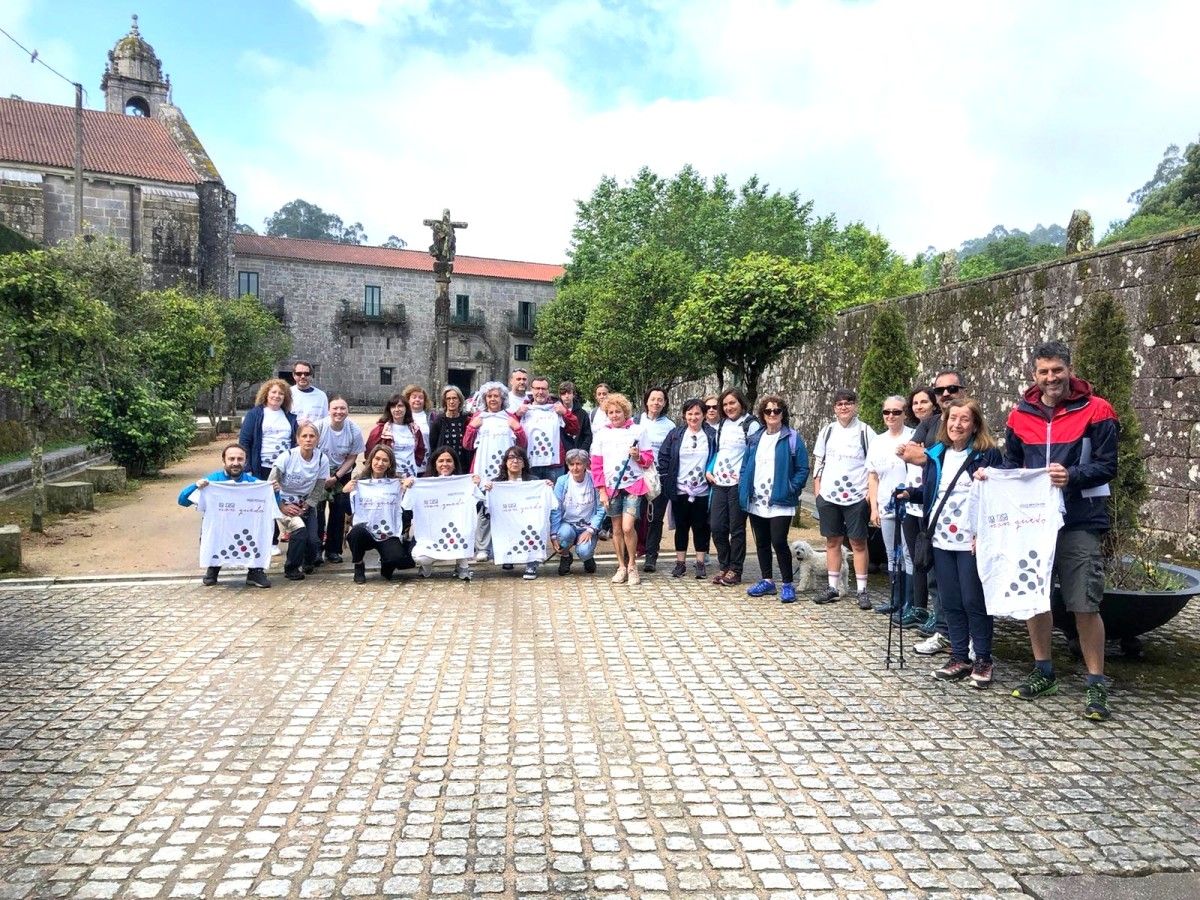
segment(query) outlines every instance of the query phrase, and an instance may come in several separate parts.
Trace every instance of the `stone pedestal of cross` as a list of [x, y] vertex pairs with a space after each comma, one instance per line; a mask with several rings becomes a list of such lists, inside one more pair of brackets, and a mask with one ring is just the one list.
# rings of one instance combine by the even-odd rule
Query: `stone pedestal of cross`
[[434, 351], [430, 376], [430, 397], [439, 397], [448, 377], [450, 303], [449, 298], [449, 288], [456, 250], [456, 230], [468, 228], [468, 222], [452, 221], [449, 209], [444, 209], [441, 219], [423, 219], [423, 225], [431, 228], [433, 240], [428, 252], [434, 259], [433, 268], [436, 286], [435, 303], [435, 330]]

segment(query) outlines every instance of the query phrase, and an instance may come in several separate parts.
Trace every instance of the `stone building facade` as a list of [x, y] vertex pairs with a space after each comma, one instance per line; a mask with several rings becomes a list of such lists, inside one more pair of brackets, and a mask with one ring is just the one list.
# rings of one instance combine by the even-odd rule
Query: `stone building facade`
[[[1090, 299], [1108, 292], [1124, 307], [1129, 321], [1136, 376], [1133, 399], [1139, 420], [1151, 494], [1143, 509], [1143, 526], [1168, 547], [1192, 559], [1200, 558], [1200, 229], [1141, 241], [1111, 246], [1048, 263], [887, 301], [900, 307], [919, 365], [919, 378], [928, 380], [941, 368], [961, 369], [973, 395], [979, 398], [990, 424], [1001, 436], [1007, 413], [1018, 394], [1031, 382], [1029, 352], [1038, 342], [1056, 337], [1073, 345]], [[857, 386], [872, 324], [882, 303], [843, 311], [826, 335], [787, 355], [763, 376], [759, 392], [776, 391], [788, 399], [797, 429], [810, 443], [831, 415], [831, 395], [838, 386]]]
[[510, 368], [528, 366], [534, 340], [534, 317], [539, 306], [555, 297], [555, 279], [564, 272], [561, 266], [457, 255], [450, 287], [451, 311], [448, 372], [439, 377], [433, 370], [435, 355], [433, 259], [427, 253], [308, 240], [237, 234], [234, 239], [238, 292], [253, 294], [284, 320], [292, 337], [294, 358], [281, 363], [280, 375], [290, 379], [292, 363], [299, 358], [313, 363], [317, 384], [328, 392], [344, 394], [352, 404], [379, 406], [407, 383], [454, 383], [469, 393], [490, 379], [505, 380]]
[[[184, 286], [229, 297], [232, 289], [232, 243], [236, 201], [180, 110], [170, 102], [170, 84], [152, 47], [141, 38], [135, 17], [130, 31], [111, 50], [102, 82], [107, 111], [83, 110], [83, 234], [110, 235], [145, 261], [149, 287]], [[71, 107], [8, 98], [0, 100], [0, 223], [39, 243], [49, 246], [70, 238], [75, 234], [75, 110]]]

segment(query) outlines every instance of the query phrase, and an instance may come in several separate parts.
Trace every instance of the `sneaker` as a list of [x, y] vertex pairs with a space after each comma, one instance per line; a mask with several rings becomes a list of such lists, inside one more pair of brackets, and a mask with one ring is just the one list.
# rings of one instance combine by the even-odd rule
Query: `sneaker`
[[559, 576], [565, 576], [569, 573], [573, 561], [572, 557], [569, 553], [565, 553], [560, 556], [557, 572]]
[[924, 623], [927, 618], [925, 611], [913, 608], [910, 608], [901, 615], [897, 623], [900, 627], [908, 629], [915, 628]]
[[478, 550], [475, 555], [475, 562], [486, 562], [489, 558], [489, 553], [485, 550]]
[[596, 571], [596, 563], [594, 558], [589, 558], [584, 561], [584, 571], [588, 574], [594, 574]]
[[285, 569], [284, 574], [286, 579], [296, 581], [305, 579], [305, 574], [301, 571], [297, 569]]
[[840, 600], [840, 594], [838, 589], [828, 585], [823, 591], [814, 598], [814, 603], [819, 604], [827, 604]]
[[780, 594], [780, 603], [792, 603], [796, 601], [796, 594], [794, 586], [792, 583], [783, 583]]
[[246, 585], [265, 589], [271, 587], [271, 583], [263, 569], [258, 568], [248, 570], [246, 577]]
[[871, 603], [868, 591], [864, 589], [859, 591], [857, 595], [858, 608], [861, 610], [868, 610], [872, 609], [872, 603]]
[[976, 660], [973, 665], [970, 676], [971, 680], [976, 688], [983, 689], [988, 687], [992, 684], [993, 678], [993, 664], [990, 662], [980, 661]]
[[357, 584], [365, 584], [366, 580], [365, 573], [365, 564], [357, 564], [354, 566], [353, 581]]
[[873, 611], [880, 614], [890, 614], [896, 611], [894, 604], [890, 600], [888, 602], [877, 604], [872, 607]]
[[676, 561], [671, 572], [671, 576], [675, 578], [683, 577], [686, 573], [686, 562], [682, 561]]
[[313, 564], [304, 564], [303, 567], [303, 573], [306, 575], [314, 574], [315, 568]]
[[959, 680], [968, 676], [972, 671], [972, 665], [964, 660], [959, 660], [951, 658], [945, 665], [940, 668], [933, 671], [932, 677], [939, 680]]
[[923, 623], [918, 625], [918, 629], [919, 633], [926, 637], [930, 637], [937, 633], [936, 620], [936, 614], [930, 611], [926, 611], [926, 617]]
[[460, 581], [469, 582], [473, 579], [473, 570], [467, 561], [461, 560], [456, 565], [455, 575]]
[[732, 570], [727, 570], [722, 576], [720, 583], [724, 586], [734, 586], [740, 584], [742, 579], [741, 574]]
[[695, 574], [695, 578], [699, 580], [707, 579], [707, 568], [705, 562], [697, 562], [694, 564]]
[[502, 570], [507, 571], [514, 571], [514, 564], [506, 563], [501, 566]]
[[646, 573], [656, 573], [656, 558], [654, 559], [647, 559], [643, 566], [642, 571]]
[[746, 590], [749, 597], [759, 597], [776, 594], [776, 586], [772, 579], [762, 579]]
[[1056, 694], [1059, 686], [1056, 678], [1048, 678], [1036, 667], [1011, 693], [1013, 697], [1025, 700], [1033, 700], [1039, 697]]
[[277, 544], [272, 546], [271, 553], [272, 556], [280, 556], [282, 552]]
[[419, 566], [419, 573], [421, 577], [428, 578], [432, 576], [433, 572], [433, 566], [430, 564], [423, 564]]
[[627, 568], [619, 566], [616, 571], [611, 580], [611, 583], [616, 584], [624, 584], [627, 578]]
[[536, 563], [530, 563], [525, 566], [523, 577], [524, 580], [535, 580], [538, 576], [538, 567]]
[[1106, 721], [1112, 716], [1108, 704], [1107, 687], [1103, 684], [1097, 683], [1086, 686], [1086, 703], [1083, 715], [1087, 719], [1095, 721]]
[[732, 574], [728, 570], [724, 570], [715, 575], [711, 583], [717, 586], [724, 586], [724, 579], [727, 574]]
[[216, 566], [208, 566], [202, 580], [202, 584], [206, 586], [212, 586], [217, 584], [220, 570], [220, 567]]
[[641, 578], [640, 574], [635, 566], [631, 566], [628, 571], [628, 584], [632, 586], [641, 585]]
[[339, 564], [343, 562], [343, 556], [339, 553], [327, 553], [325, 555], [325, 561], [332, 564]]
[[913, 650], [919, 655], [931, 656], [941, 653], [948, 653], [951, 645], [949, 639], [940, 633], [935, 632], [932, 636], [916, 644]]

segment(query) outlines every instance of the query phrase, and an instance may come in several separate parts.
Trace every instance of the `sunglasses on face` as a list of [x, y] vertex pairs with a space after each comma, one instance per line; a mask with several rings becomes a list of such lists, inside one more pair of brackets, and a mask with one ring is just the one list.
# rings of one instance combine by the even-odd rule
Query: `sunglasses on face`
[[782, 409], [777, 407], [772, 407], [768, 408], [764, 408], [763, 413], [769, 416], [778, 415], [782, 414]]
[[705, 410], [709, 410], [714, 411], [719, 409], [719, 406], [712, 404], [706, 404], [704, 407]]
[[882, 414], [886, 416], [899, 416], [903, 415], [903, 410], [893, 409], [882, 409]]
[[960, 392], [963, 388], [959, 385], [947, 385], [949, 386], [935, 387], [933, 390], [934, 394], [939, 397], [947, 394], [954, 395]]
[[311, 377], [312, 372], [294, 372], [293, 374], [295, 378], [307, 377]]

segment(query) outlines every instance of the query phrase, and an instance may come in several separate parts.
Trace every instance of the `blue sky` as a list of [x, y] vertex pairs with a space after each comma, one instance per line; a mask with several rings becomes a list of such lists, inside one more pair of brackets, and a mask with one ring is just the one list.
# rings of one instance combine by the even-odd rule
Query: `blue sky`
[[[420, 248], [429, 240], [421, 221], [447, 207], [471, 225], [458, 242], [465, 254], [546, 261], [564, 260], [576, 205], [606, 173], [625, 179], [643, 165], [667, 175], [690, 163], [708, 176], [724, 171], [738, 184], [751, 174], [815, 201], [816, 209], [878, 228], [903, 253], [954, 246], [999, 224], [1022, 228], [1067, 221], [1073, 208], [1089, 208], [1099, 228], [1128, 212], [1125, 197], [1149, 177], [1167, 144], [1194, 141], [1200, 133], [1200, 93], [1195, 88], [1195, 41], [1200, 9], [1188, 2], [861, 2], [526, 0], [458, 3], [417, 0], [212, 0], [204, 4], [161, 0], [0, 0], [0, 25], [88, 90], [87, 106], [102, 107], [99, 83], [108, 49], [128, 30], [131, 11], [173, 80], [174, 96], [238, 198], [239, 219], [261, 229], [264, 217], [297, 196], [363, 225], [373, 244], [395, 233]], [[72, 103], [72, 91], [0, 37], [0, 92], [46, 102]]]

